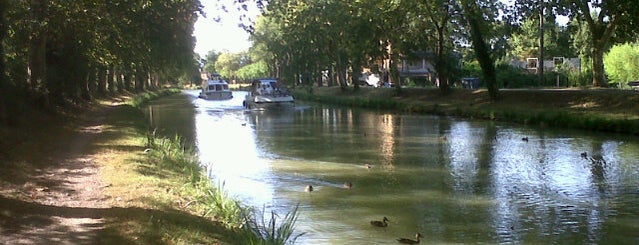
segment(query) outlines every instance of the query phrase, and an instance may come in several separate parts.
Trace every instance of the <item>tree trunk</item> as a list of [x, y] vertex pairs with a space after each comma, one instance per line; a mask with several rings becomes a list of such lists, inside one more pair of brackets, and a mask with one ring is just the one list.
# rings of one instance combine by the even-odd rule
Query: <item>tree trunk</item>
[[[591, 36], [592, 56], [593, 86], [602, 87], [608, 87], [607, 80], [605, 76], [605, 72], [603, 60], [603, 56], [615, 30], [619, 19], [618, 13], [616, 13], [608, 8], [607, 11], [600, 11], [596, 19], [589, 13], [592, 13], [590, 6], [587, 1], [575, 1], [575, 5], [582, 14], [582, 16], [586, 21]], [[609, 13], [610, 15], [606, 16], [601, 12]]]
[[123, 79], [123, 84], [124, 90], [128, 91], [132, 91], [132, 84], [131, 80], [132, 74], [131, 76], [131, 71], [127, 69], [127, 70], [124, 71], [122, 79]]
[[125, 82], [123, 76], [123, 70], [120, 68], [122, 67], [118, 67], [114, 69], [114, 73], [117, 83], [117, 90], [120, 94], [121, 93], [126, 89], [125, 86]]
[[540, 28], [539, 47], [539, 56], [537, 64], [538, 64], [538, 66], [539, 86], [545, 86], [544, 63], [545, 58], [544, 51], [545, 51], [544, 44], [544, 35], [545, 31], [544, 26], [544, 11], [545, 7], [542, 0], [541, 0], [540, 5], [540, 10], [539, 17], [540, 23], [539, 30]]
[[108, 69], [103, 65], [99, 65], [98, 69], [97, 80], [97, 89], [96, 91], [98, 95], [102, 96], [106, 94], [107, 89], [107, 85]]
[[444, 35], [443, 25], [445, 25], [445, 22], [442, 26], [437, 28], [437, 34], [438, 38], [437, 42], [436, 59], [436, 68], [440, 91], [443, 94], [448, 94], [450, 91], [448, 80], [448, 71], [445, 58]]
[[398, 65], [400, 61], [399, 56], [396, 52], [396, 48], [393, 48], [393, 43], [389, 41], [388, 50], [389, 48], [389, 54], [388, 75], [388, 82], [394, 84], [395, 86], [396, 92], [398, 95], [401, 94], [401, 77], [399, 72]]
[[97, 75], [98, 69], [97, 69], [91, 65], [87, 67], [86, 82], [86, 91], [83, 92], [83, 99], [88, 101], [92, 99], [93, 96], [97, 90]]
[[31, 18], [32, 22], [31, 27], [31, 34], [29, 38], [29, 86], [31, 91], [36, 93], [37, 96], [43, 98], [44, 107], [48, 107], [47, 89], [45, 77], [46, 73], [46, 14], [47, 0], [36, 0], [31, 3]]
[[358, 90], [359, 88], [359, 80], [362, 73], [362, 68], [360, 60], [357, 56], [356, 58], [353, 59], [352, 66], [352, 70], [351, 83], [353, 84], [354, 90]]
[[1, 45], [3, 43], [7, 33], [7, 25], [5, 17], [6, 11], [8, 4], [8, 0], [0, 0], [0, 121], [0, 125], [6, 125], [8, 122], [8, 108], [7, 106], [8, 102], [6, 93], [8, 89], [8, 82], [7, 77], [5, 73], [6, 67], [5, 58], [4, 45]]
[[145, 89], [144, 84], [145, 86], [145, 78], [144, 73], [145, 72], [137, 70], [139, 71], [136, 71], [135, 76], [134, 83], [135, 81], [135, 92], [140, 92], [144, 90]]
[[493, 58], [491, 57], [489, 48], [484, 38], [484, 34], [482, 32], [480, 24], [483, 19], [481, 17], [481, 13], [475, 1], [466, 0], [468, 1], [464, 1], [464, 7], [468, 24], [470, 28], [471, 39], [476, 56], [482, 70], [483, 76], [484, 77], [491, 100], [497, 100], [499, 97], [499, 93], [496, 80], [496, 73]]
[[603, 59], [604, 55], [604, 48], [597, 45], [593, 45], [592, 52], [592, 62], [593, 82], [593, 86], [600, 87], [607, 87], [608, 85], [605, 73], [604, 63]]
[[105, 72], [106, 78], [107, 90], [111, 93], [112, 93], [116, 92], [115, 77], [115, 66], [111, 64]]
[[345, 91], [348, 85], [347, 86], [347, 81], [346, 68], [343, 63], [341, 57], [342, 56], [338, 56], [337, 63], [337, 69], [338, 79], [338, 83], [342, 91]]

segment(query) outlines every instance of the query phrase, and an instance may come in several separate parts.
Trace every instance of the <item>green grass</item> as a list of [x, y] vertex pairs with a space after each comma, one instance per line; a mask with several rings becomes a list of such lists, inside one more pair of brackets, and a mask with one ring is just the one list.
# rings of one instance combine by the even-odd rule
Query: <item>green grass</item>
[[[286, 244], [295, 242], [291, 237], [297, 214], [297, 209], [287, 214], [282, 222], [277, 224], [273, 222], [271, 226], [257, 226], [252, 217], [256, 217], [256, 213], [252, 208], [246, 207], [230, 196], [224, 189], [224, 183], [219, 183], [216, 187], [202, 169], [196, 151], [179, 136], [168, 138], [159, 136], [155, 130], [145, 132], [143, 137], [138, 128], [138, 139], [143, 139], [144, 153], [145, 159], [139, 163], [138, 172], [143, 176], [130, 176], [128, 180], [136, 183], [137, 189], [144, 185], [140, 183], [148, 183], [147, 187], [139, 189], [144, 193], [155, 193], [151, 196], [145, 198], [141, 206], [148, 207], [162, 207], [171, 210], [177, 209], [185, 211], [201, 220], [208, 220], [212, 223], [200, 222], [192, 222], [190, 226], [198, 226], [190, 232], [174, 225], [161, 222], [156, 222], [151, 225], [138, 224], [134, 226], [143, 234], [172, 234], [167, 237], [159, 236], [163, 240], [167, 240], [173, 243], [212, 243], [211, 236], [203, 231], [212, 224], [221, 225], [230, 239], [236, 241], [247, 241], [242, 244]], [[141, 105], [146, 101], [157, 98], [153, 95], [141, 95], [134, 104]], [[167, 191], [151, 191], [146, 189], [160, 188]], [[267, 234], [277, 234], [275, 238], [261, 235]], [[149, 235], [149, 242], [153, 242], [153, 236]], [[270, 232], [266, 229], [278, 230], [274, 233]], [[137, 115], [128, 115], [129, 119]], [[128, 173], [132, 171], [123, 171]]]
[[[10, 127], [0, 127], [0, 135], [3, 139], [0, 145], [0, 151], [4, 169], [0, 174], [0, 182], [8, 185], [24, 183], [32, 180], [32, 174], [42, 167], [52, 167], [48, 157], [56, 153], [63, 144], [72, 140], [79, 127], [87, 125], [100, 129], [85, 146], [83, 151], [99, 168], [100, 181], [104, 184], [101, 195], [108, 208], [80, 208], [55, 207], [35, 203], [29, 199], [23, 200], [21, 194], [3, 196], [5, 201], [15, 207], [25, 206], [28, 212], [47, 213], [52, 209], [67, 212], [72, 215], [94, 214], [102, 218], [104, 229], [99, 230], [95, 244], [247, 244], [241, 241], [250, 241], [254, 244], [277, 244], [292, 243], [292, 238], [269, 240], [252, 231], [270, 228], [248, 225], [249, 217], [253, 217], [254, 211], [238, 202], [225, 192], [223, 183], [214, 184], [202, 169], [196, 152], [179, 136], [161, 137], [152, 130], [140, 108], [147, 101], [180, 91], [179, 90], [152, 91], [138, 95], [126, 94], [101, 98], [93, 103], [54, 115], [40, 113], [37, 108], [25, 107], [23, 123]], [[276, 227], [271, 229], [292, 232], [294, 226], [278, 220]]]
[[533, 125], [560, 127], [605, 132], [639, 135], [639, 94], [633, 92], [609, 89], [591, 90], [586, 89], [580, 90], [501, 90], [502, 99], [493, 102], [489, 99], [485, 90], [453, 90], [450, 95], [441, 95], [437, 89], [424, 89], [404, 88], [399, 96], [395, 89], [383, 89], [361, 88], [357, 91], [345, 91], [332, 87], [316, 87], [312, 89], [306, 88], [297, 88], [294, 94], [297, 99], [325, 103], [347, 106], [351, 106], [405, 113], [416, 113], [457, 116], [481, 119], [512, 122]]
[[267, 221], [263, 207], [261, 210], [248, 212], [244, 215], [245, 225], [242, 227], [246, 235], [243, 244], [252, 245], [273, 245], [294, 244], [297, 239], [306, 233], [302, 233], [294, 235], [295, 231], [295, 227], [299, 213], [299, 203], [283, 217], [281, 217], [273, 211], [270, 213], [270, 217]]

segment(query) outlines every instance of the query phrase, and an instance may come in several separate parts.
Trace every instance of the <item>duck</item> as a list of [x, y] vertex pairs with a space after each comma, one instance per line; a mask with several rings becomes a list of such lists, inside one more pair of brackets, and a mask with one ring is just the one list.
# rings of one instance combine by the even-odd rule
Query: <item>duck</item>
[[313, 186], [311, 185], [307, 185], [305, 188], [305, 192], [309, 192], [309, 193], [313, 191]]
[[527, 142], [529, 141], [529, 138], [528, 137], [524, 137], [523, 136], [522, 141]]
[[374, 226], [381, 227], [387, 227], [388, 225], [387, 221], [390, 221], [387, 217], [383, 217], [383, 220], [381, 221], [376, 220], [370, 221], [370, 224]]
[[363, 165], [365, 166], [364, 167], [369, 170], [374, 166], [372, 165], [367, 163]]
[[347, 189], [351, 189], [353, 185], [352, 182], [346, 181], [345, 183], [344, 181], [343, 187]]
[[607, 163], [603, 157], [602, 155], [598, 154], [594, 154], [590, 157], [589, 158], [593, 165], [607, 165]]
[[587, 152], [583, 152], [582, 151], [581, 156], [583, 159], [587, 159], [588, 157], [588, 153]]
[[420, 242], [420, 238], [422, 237], [420, 233], [416, 233], [416, 240], [414, 240], [406, 238], [400, 238], [396, 240], [400, 243], [407, 244], [419, 244]]

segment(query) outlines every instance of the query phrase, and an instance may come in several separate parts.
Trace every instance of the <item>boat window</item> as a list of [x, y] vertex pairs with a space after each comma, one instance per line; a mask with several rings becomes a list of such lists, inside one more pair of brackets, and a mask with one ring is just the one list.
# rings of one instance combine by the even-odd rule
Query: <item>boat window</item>
[[222, 90], [222, 86], [219, 84], [217, 85], [216, 86], [216, 91], [221, 91]]
[[215, 86], [214, 85], [210, 85], [208, 88], [208, 90], [215, 90]]
[[223, 88], [225, 90], [229, 89], [229, 87], [226, 83], [225, 85], [224, 83]]

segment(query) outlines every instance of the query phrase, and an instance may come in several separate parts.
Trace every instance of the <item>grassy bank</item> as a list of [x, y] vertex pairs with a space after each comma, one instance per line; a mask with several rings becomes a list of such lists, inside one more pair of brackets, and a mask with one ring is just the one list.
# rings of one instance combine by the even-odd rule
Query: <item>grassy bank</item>
[[386, 110], [407, 113], [419, 113], [458, 116], [482, 119], [513, 122], [532, 125], [560, 127], [635, 135], [639, 135], [639, 93], [632, 91], [608, 89], [570, 89], [500, 90], [501, 98], [497, 101], [491, 101], [486, 90], [465, 90], [459, 89], [453, 90], [451, 94], [441, 95], [437, 89], [403, 88], [400, 93], [396, 89], [368, 88], [364, 87], [356, 91], [351, 90], [343, 91], [336, 87], [301, 87], [295, 90], [295, 95], [297, 99], [326, 103]]
[[[99, 230], [95, 243], [100, 244], [282, 244], [295, 238], [291, 236], [296, 216], [295, 209], [288, 216], [292, 218], [277, 224], [269, 222], [257, 222], [257, 212], [238, 203], [212, 182], [201, 169], [196, 152], [186, 146], [179, 136], [168, 138], [158, 136], [150, 129], [143, 113], [139, 108], [147, 101], [169, 94], [179, 92], [179, 90], [164, 90], [164, 91], [104, 98], [69, 113], [54, 115], [42, 115], [32, 112], [27, 124], [0, 132], [8, 143], [1, 145], [2, 155], [4, 171], [0, 172], [0, 182], [10, 186], [29, 182], [35, 172], [44, 167], [52, 168], [51, 157], [62, 148], [69, 148], [59, 142], [71, 142], [80, 128], [90, 129], [95, 135], [83, 148], [83, 154], [98, 166], [100, 179], [104, 184], [101, 195], [110, 208], [86, 207], [82, 209], [68, 209], [69, 215], [83, 215], [88, 212], [96, 214], [104, 220], [104, 229]], [[16, 191], [5, 191], [14, 195], [2, 195], [1, 200], [27, 206], [27, 212], [44, 213], [53, 206], [41, 205]], [[11, 215], [5, 216], [3, 212], [0, 216], [0, 227], [16, 225]], [[58, 156], [63, 160], [75, 156]], [[276, 234], [274, 239], [263, 234]], [[39, 154], [29, 154], [35, 150]]]
[[[144, 131], [147, 124], [142, 122], [136, 127], [135, 139], [128, 143], [136, 142], [138, 148], [133, 151], [126, 151], [114, 156], [106, 156], [111, 163], [105, 165], [114, 171], [104, 171], [105, 178], [115, 185], [123, 188], [110, 188], [111, 196], [122, 197], [117, 202], [122, 202], [146, 209], [162, 210], [171, 215], [162, 215], [162, 213], [134, 222], [118, 219], [111, 223], [111, 227], [121, 233], [133, 230], [138, 232], [135, 237], [140, 238], [139, 234], [150, 234], [143, 237], [143, 244], [163, 242], [174, 244], [213, 244], [217, 243], [230, 244], [285, 244], [294, 242], [297, 236], [293, 236], [295, 223], [297, 218], [297, 208], [292, 209], [281, 222], [276, 223], [276, 214], [272, 213], [271, 220], [267, 221], [263, 219], [264, 215], [258, 211], [242, 205], [227, 194], [221, 185], [214, 185], [200, 165], [200, 161], [194, 149], [188, 147], [178, 135], [171, 138], [158, 136], [153, 129]], [[144, 102], [159, 97], [164, 93], [147, 93], [133, 97], [128, 104], [138, 109]], [[139, 114], [126, 113], [113, 118], [139, 118]], [[123, 161], [113, 161], [114, 158], [122, 158]], [[143, 143], [144, 149], [138, 147]]]
[[[135, 119], [140, 122], [132, 124], [130, 137], [123, 137], [109, 144], [129, 146], [125, 150], [104, 155], [106, 162], [103, 176], [114, 186], [109, 189], [110, 196], [117, 196], [115, 205], [133, 206], [142, 209], [157, 210], [150, 217], [147, 211], [132, 216], [138, 218], [134, 220], [118, 218], [109, 223], [110, 228], [120, 234], [136, 231], [130, 235], [145, 244], [168, 243], [173, 244], [282, 244], [296, 239], [292, 235], [297, 209], [286, 215], [292, 218], [271, 226], [256, 222], [259, 213], [252, 209], [244, 206], [228, 196], [221, 186], [215, 186], [200, 166], [198, 157], [194, 149], [188, 148], [179, 136], [168, 138], [157, 136], [154, 130], [149, 130], [138, 110], [134, 109], [144, 102], [156, 98], [159, 94], [143, 94], [130, 99], [130, 109], [126, 106], [112, 117], [115, 121], [126, 122]], [[276, 238], [262, 236], [264, 234], [276, 234]], [[115, 131], [122, 133], [126, 131], [126, 123], [123, 128]]]
[[[200, 243], [213, 244], [217, 243], [230, 244], [237, 239], [238, 233], [222, 222], [202, 215], [206, 207], [194, 197], [203, 193], [196, 193], [204, 189], [215, 189], [200, 178], [200, 173], [192, 153], [187, 149], [182, 149], [180, 139], [162, 139], [153, 137], [143, 114], [137, 107], [147, 101], [172, 91], [157, 93], [150, 93], [124, 98], [125, 102], [111, 107], [109, 115], [104, 121], [102, 134], [95, 143], [96, 149], [96, 160], [101, 167], [102, 180], [109, 185], [105, 194], [111, 197], [112, 214], [107, 219], [105, 233], [101, 241], [105, 244], [111, 244], [113, 239], [140, 244], [187, 244]], [[109, 101], [103, 101], [102, 106], [108, 106]]]

